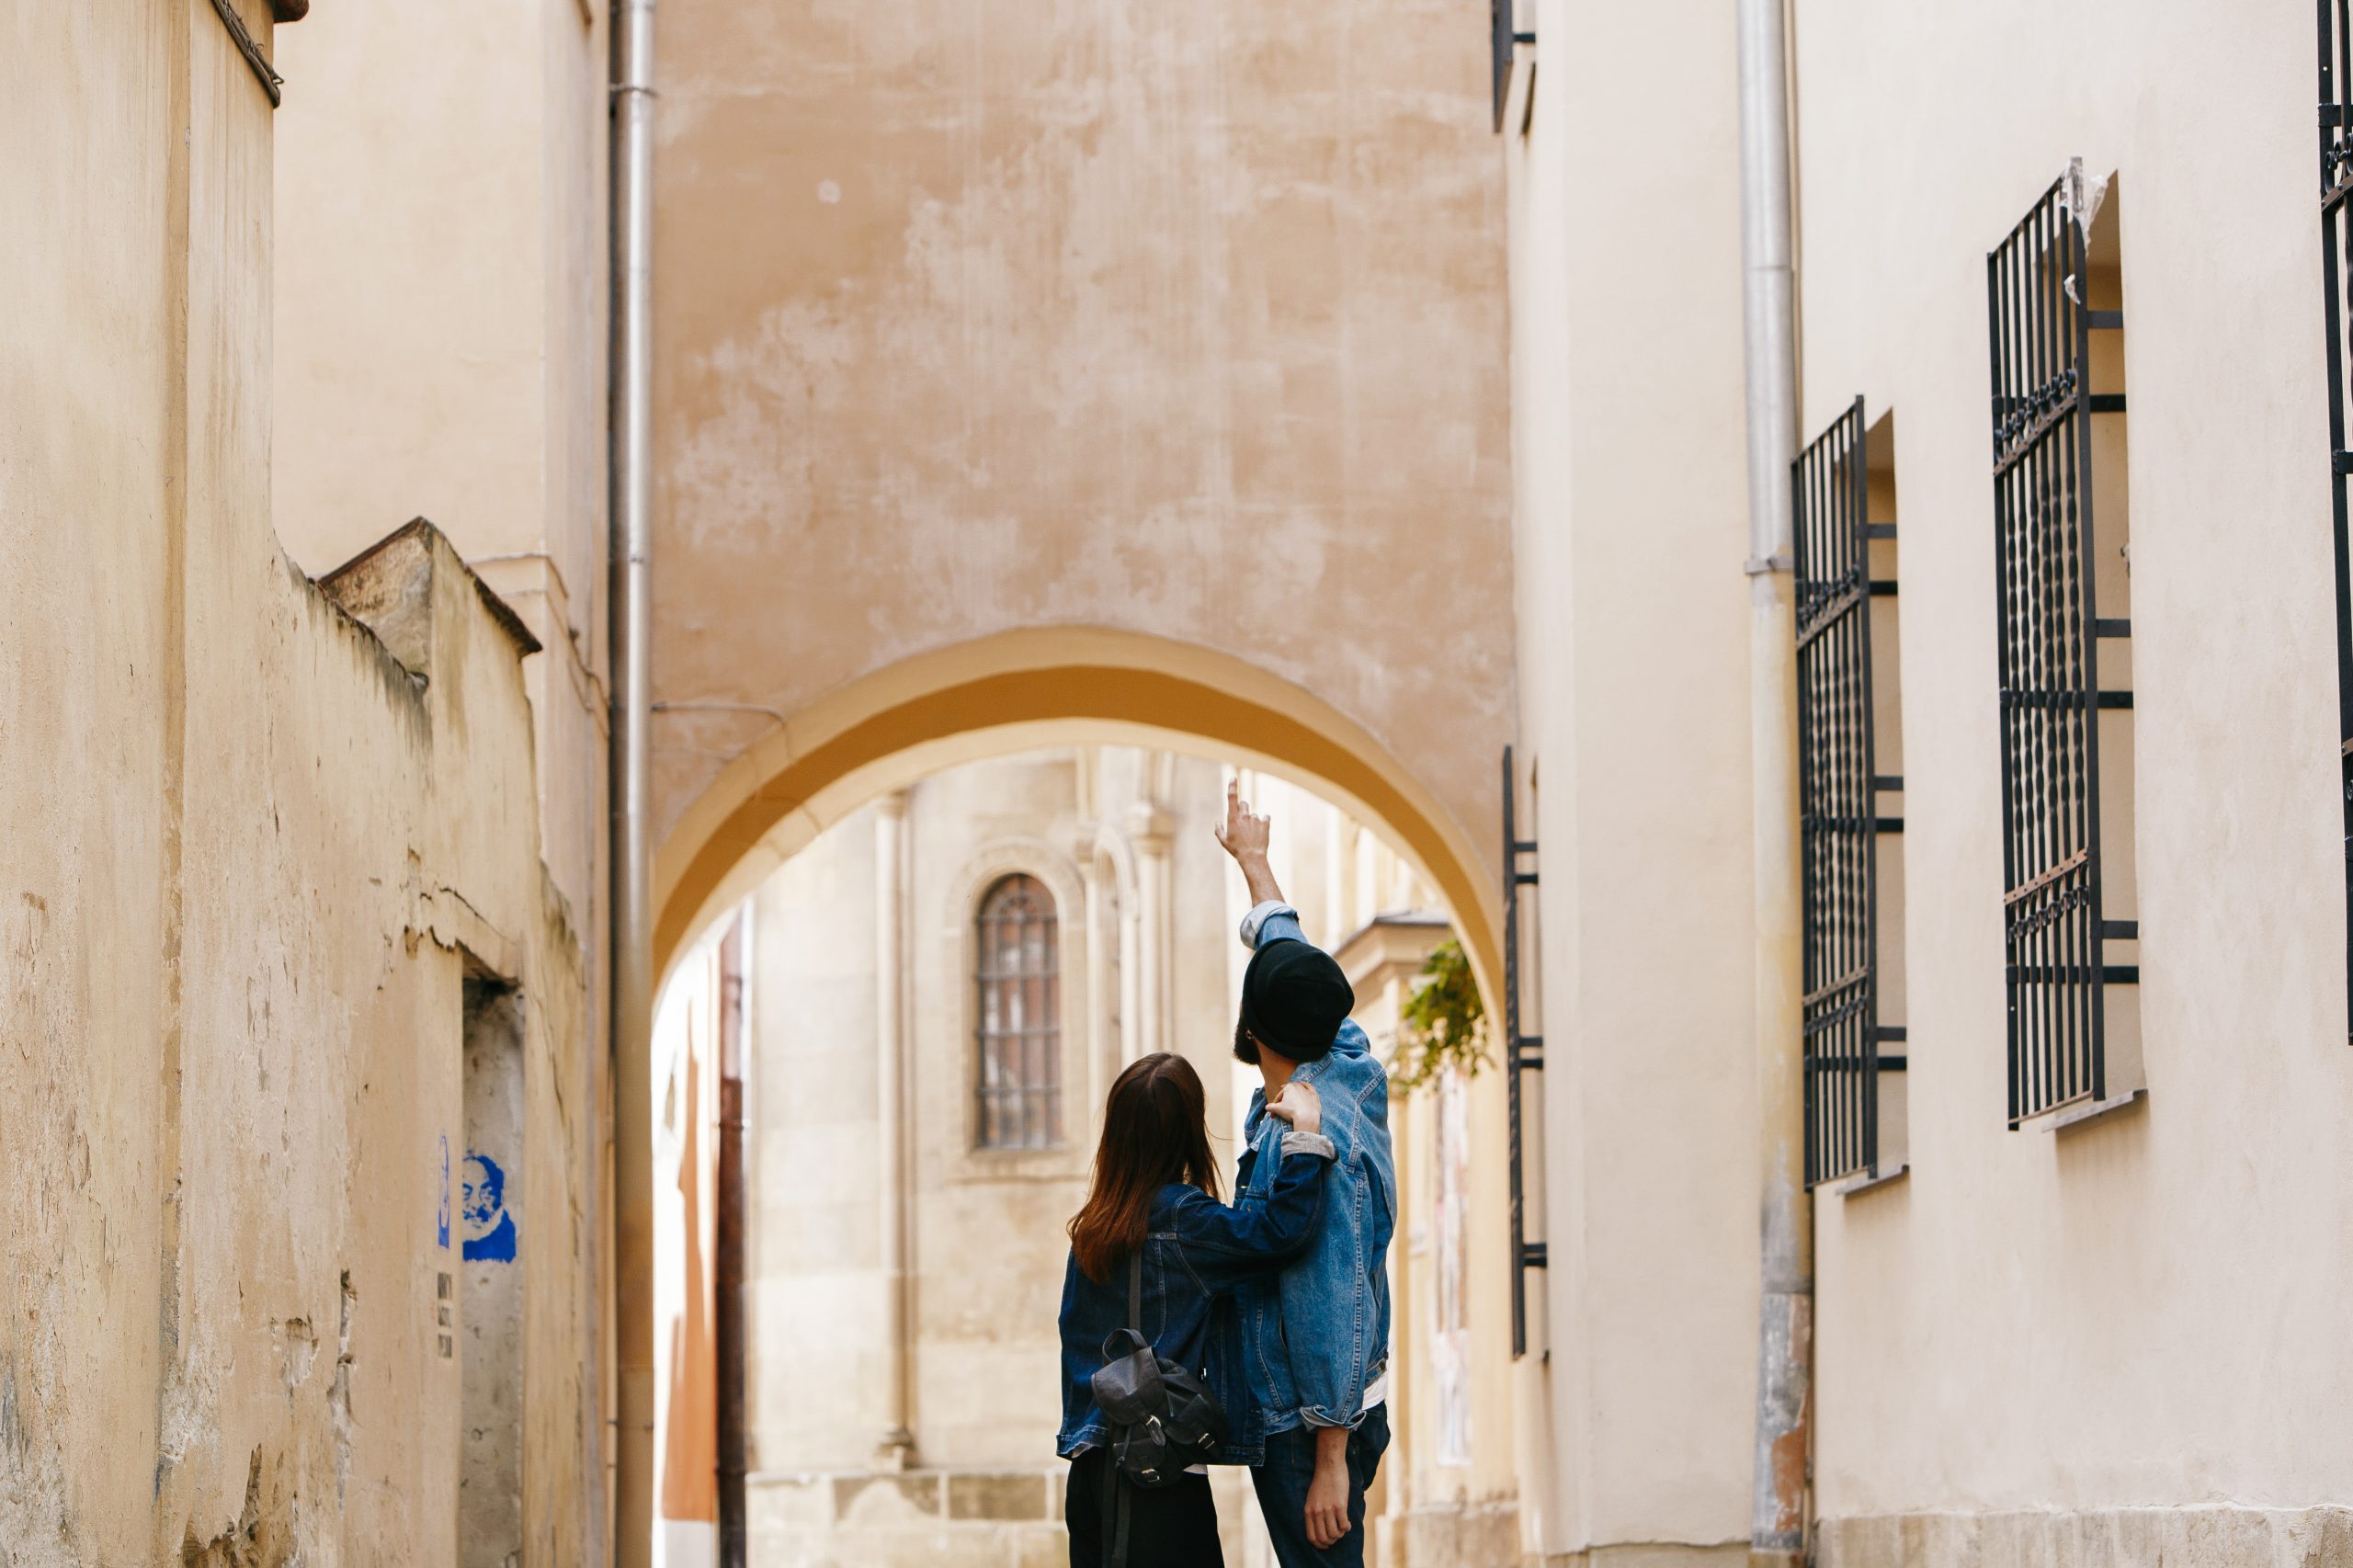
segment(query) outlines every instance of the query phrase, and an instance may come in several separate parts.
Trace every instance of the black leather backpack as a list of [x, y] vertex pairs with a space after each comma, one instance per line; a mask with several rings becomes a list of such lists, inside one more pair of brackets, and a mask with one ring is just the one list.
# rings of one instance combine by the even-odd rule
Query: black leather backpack
[[1091, 1378], [1091, 1391], [1110, 1428], [1102, 1525], [1108, 1547], [1108, 1568], [1125, 1568], [1129, 1519], [1123, 1483], [1153, 1489], [1175, 1484], [1191, 1465], [1207, 1461], [1225, 1443], [1230, 1430], [1228, 1418], [1199, 1374], [1188, 1367], [1157, 1355], [1141, 1332], [1142, 1245], [1129, 1258], [1128, 1324], [1107, 1336], [1102, 1348], [1107, 1364]]

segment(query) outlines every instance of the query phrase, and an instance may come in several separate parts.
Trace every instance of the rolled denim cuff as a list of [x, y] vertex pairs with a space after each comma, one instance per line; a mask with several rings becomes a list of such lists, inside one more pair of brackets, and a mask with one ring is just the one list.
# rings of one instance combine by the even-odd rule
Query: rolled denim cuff
[[1363, 1423], [1368, 1413], [1360, 1408], [1353, 1416], [1343, 1419], [1334, 1419], [1323, 1406], [1302, 1407], [1300, 1413], [1300, 1425], [1309, 1430], [1338, 1427], [1352, 1431]]
[[1278, 915], [1288, 915], [1296, 919], [1298, 911], [1284, 902], [1270, 900], [1256, 903], [1242, 919], [1239, 929], [1240, 939], [1245, 947], [1255, 950], [1258, 945], [1259, 934], [1266, 921]]
[[1329, 1138], [1320, 1133], [1307, 1133], [1293, 1130], [1283, 1132], [1279, 1153], [1285, 1157], [1295, 1154], [1318, 1155], [1328, 1160], [1336, 1159], [1336, 1148]]

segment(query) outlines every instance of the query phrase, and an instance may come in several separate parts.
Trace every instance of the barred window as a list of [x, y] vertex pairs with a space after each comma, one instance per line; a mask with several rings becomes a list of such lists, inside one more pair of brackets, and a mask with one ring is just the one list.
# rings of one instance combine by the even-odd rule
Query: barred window
[[1859, 397], [1793, 464], [1803, 963], [1806, 1183], [1890, 1174], [1902, 1167], [1903, 1094], [1881, 1086], [1908, 1065], [1904, 1054], [1881, 1050], [1905, 1038], [1903, 1028], [1885, 1019], [1901, 1016], [1901, 815], [1900, 742], [1892, 420], [1870, 428]]
[[[2353, 472], [2353, 453], [2347, 450], [2349, 327], [2353, 329], [2353, 21], [2348, 20], [2348, 0], [2320, 0], [2319, 111], [2321, 228], [2324, 263], [2337, 648], [2341, 793], [2343, 800], [2348, 909], [2353, 909], [2353, 540], [2348, 540], [2348, 472]], [[2353, 987], [2353, 919], [2348, 919], [2347, 980]]]
[[977, 913], [978, 1060], [976, 1142], [982, 1149], [1017, 1150], [1055, 1148], [1062, 1142], [1057, 919], [1052, 897], [1040, 881], [1026, 874], [1000, 878], [984, 894]]
[[2115, 257], [2115, 204], [2075, 160], [1988, 258], [2007, 1018], [2009, 1125], [2068, 1109], [2095, 1108], [2136, 1085], [2138, 1064], [2133, 1004], [2136, 963], [2112, 961], [2111, 944], [2133, 944], [2138, 925], [2110, 915], [2132, 903], [2129, 559], [2126, 528], [2124, 398], [2120, 391], [2123, 366], [2121, 287]]

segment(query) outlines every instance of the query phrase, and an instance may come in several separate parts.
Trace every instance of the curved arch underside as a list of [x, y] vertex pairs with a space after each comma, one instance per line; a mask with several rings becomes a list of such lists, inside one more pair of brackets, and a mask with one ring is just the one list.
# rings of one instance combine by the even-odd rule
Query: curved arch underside
[[920, 655], [877, 673], [799, 711], [735, 757], [678, 819], [655, 857], [654, 973], [662, 976], [697, 934], [785, 858], [860, 804], [925, 775], [977, 756], [1082, 740], [1139, 743], [1194, 751], [1299, 778], [1368, 822], [1379, 824], [1442, 892], [1481, 975], [1499, 975], [1498, 899], [1479, 845], [1448, 809], [1365, 729], [1295, 685], [1223, 653], [1142, 633], [1059, 630], [1013, 632]]

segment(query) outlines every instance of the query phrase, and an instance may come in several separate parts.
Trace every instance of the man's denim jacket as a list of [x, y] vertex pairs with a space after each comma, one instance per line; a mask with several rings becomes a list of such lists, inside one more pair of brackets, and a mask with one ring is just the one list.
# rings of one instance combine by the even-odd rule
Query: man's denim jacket
[[[1365, 1391], [1387, 1366], [1391, 1322], [1385, 1256], [1394, 1230], [1396, 1187], [1389, 1128], [1387, 1077], [1359, 1025], [1344, 1022], [1329, 1056], [1300, 1066], [1293, 1077], [1314, 1086], [1322, 1099], [1323, 1131], [1336, 1149], [1319, 1223], [1306, 1249], [1276, 1277], [1245, 1283], [1237, 1296], [1250, 1391], [1269, 1435], [1302, 1426], [1354, 1427], [1362, 1420]], [[1236, 1184], [1238, 1204], [1264, 1203], [1280, 1161], [1270, 1155], [1285, 1124], [1265, 1115], [1264, 1088], [1253, 1091]], [[1255, 947], [1277, 940], [1305, 940], [1293, 910], [1280, 905], [1245, 928], [1245, 941]]]

